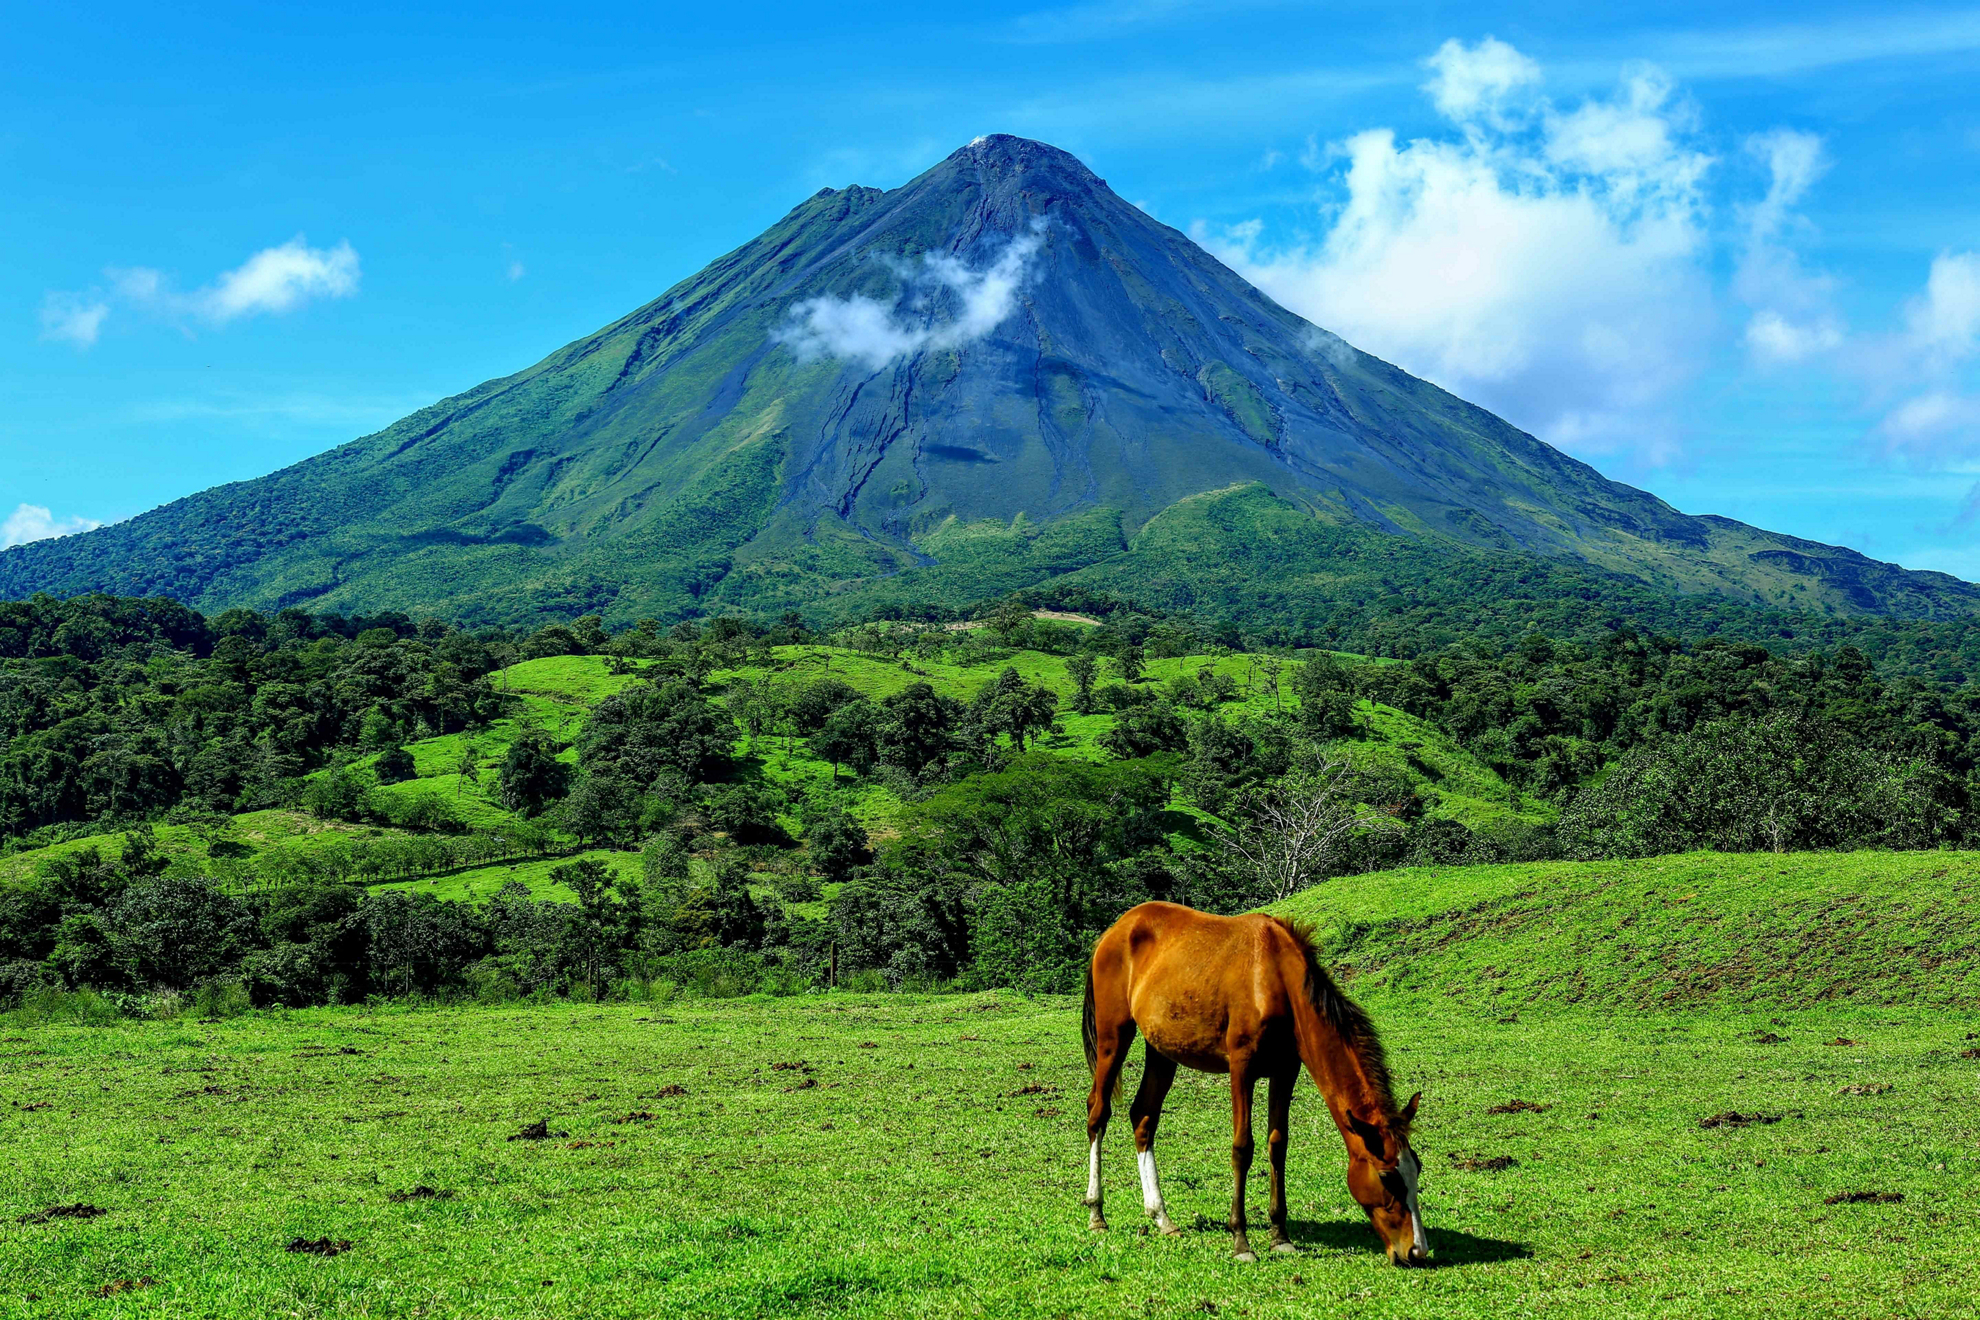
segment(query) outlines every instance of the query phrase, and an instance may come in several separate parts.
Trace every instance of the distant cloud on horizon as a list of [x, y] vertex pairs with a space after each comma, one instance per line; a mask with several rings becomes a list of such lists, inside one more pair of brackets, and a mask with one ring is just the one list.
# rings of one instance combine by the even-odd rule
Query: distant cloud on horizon
[[222, 273], [209, 285], [185, 294], [174, 290], [166, 274], [149, 267], [107, 268], [104, 273], [108, 285], [83, 292], [50, 291], [41, 307], [42, 337], [85, 349], [93, 345], [115, 306], [142, 311], [181, 323], [195, 319], [218, 327], [248, 316], [286, 313], [313, 299], [351, 297], [359, 290], [360, 258], [348, 240], [328, 249], [311, 248], [300, 234], [287, 243], [257, 251], [238, 267]]
[[95, 529], [104, 524], [81, 516], [56, 520], [50, 508], [22, 502], [0, 524], [0, 549], [46, 539], [63, 537]]
[[1737, 342], [1755, 369], [1818, 368], [1862, 381], [1866, 448], [1929, 463], [1980, 452], [1980, 397], [1963, 390], [1957, 375], [1980, 356], [1980, 253], [1941, 252], [1921, 293], [1903, 307], [1904, 330], [1881, 337], [1854, 334], [1835, 305], [1836, 277], [1805, 261], [1816, 231], [1798, 208], [1829, 167], [1822, 137], [1783, 127], [1746, 135], [1736, 155], [1764, 170], [1765, 192], [1726, 207], [1734, 224], [1715, 219], [1709, 182], [1730, 164], [1709, 149], [1695, 104], [1661, 69], [1641, 63], [1626, 68], [1614, 92], [1562, 107], [1543, 94], [1544, 68], [1512, 46], [1489, 36], [1472, 45], [1446, 40], [1428, 60], [1423, 91], [1453, 131], [1402, 142], [1390, 128], [1368, 129], [1302, 158], [1309, 169], [1335, 171], [1345, 199], [1323, 205], [1324, 236], [1305, 245], [1264, 246], [1258, 221], [1196, 234], [1241, 273], [1286, 306], [1364, 349], [1497, 411], [1559, 447], [1586, 455], [1626, 454], [1653, 465], [1678, 459], [1686, 445], [1677, 407], [1729, 332], [1723, 294], [1745, 307]]

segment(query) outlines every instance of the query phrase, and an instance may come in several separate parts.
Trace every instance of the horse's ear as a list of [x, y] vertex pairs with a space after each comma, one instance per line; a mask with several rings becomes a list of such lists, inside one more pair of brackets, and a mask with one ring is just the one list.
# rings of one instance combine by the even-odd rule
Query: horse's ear
[[1423, 1094], [1419, 1091], [1412, 1096], [1407, 1104], [1401, 1111], [1401, 1117], [1405, 1123], [1413, 1121], [1418, 1109], [1419, 1104]]

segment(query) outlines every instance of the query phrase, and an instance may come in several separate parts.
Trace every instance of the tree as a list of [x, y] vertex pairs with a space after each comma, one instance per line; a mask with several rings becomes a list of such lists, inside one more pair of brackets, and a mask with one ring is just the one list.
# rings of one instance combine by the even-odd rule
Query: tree
[[919, 682], [883, 700], [881, 720], [875, 735], [880, 759], [918, 777], [944, 764], [949, 754], [959, 746], [957, 734], [963, 715], [961, 704], [938, 694], [927, 682]]
[[481, 750], [471, 739], [463, 739], [461, 748], [455, 767], [458, 776], [457, 787], [457, 798], [466, 784], [478, 784], [480, 771]]
[[1113, 657], [1113, 664], [1123, 683], [1131, 685], [1139, 681], [1145, 672], [1145, 653], [1140, 645], [1129, 645], [1121, 648]]
[[1018, 751], [1022, 753], [1032, 733], [1050, 727], [1057, 709], [1057, 697], [1044, 686], [1027, 686], [1013, 668], [1006, 668], [992, 684], [987, 686], [977, 699], [977, 714], [987, 732], [993, 737], [999, 733], [1007, 734]]
[[727, 770], [735, 737], [735, 724], [689, 681], [677, 679], [658, 684], [637, 683], [603, 700], [594, 708], [578, 744], [579, 765], [590, 773], [611, 773], [643, 789], [671, 770], [692, 784], [718, 778]]
[[579, 981], [595, 987], [615, 965], [619, 954], [636, 945], [644, 923], [643, 892], [638, 881], [617, 878], [606, 863], [597, 859], [585, 859], [551, 869], [550, 878], [568, 887], [577, 897], [575, 918], [568, 923], [565, 934], [565, 960]]
[[640, 805], [638, 792], [620, 777], [607, 773], [589, 773], [580, 775], [574, 787], [561, 804], [558, 814], [566, 828], [583, 840], [594, 842], [612, 841], [632, 833], [638, 826]]
[[853, 870], [873, 860], [868, 836], [859, 821], [844, 811], [833, 811], [818, 817], [805, 832], [812, 863], [826, 882], [842, 882], [850, 880]]
[[876, 729], [880, 713], [870, 702], [860, 699], [843, 704], [829, 715], [821, 728], [808, 739], [811, 753], [831, 763], [835, 783], [840, 764], [848, 765], [857, 773], [863, 773], [871, 767], [876, 755]]
[[1066, 663], [1067, 672], [1075, 687], [1074, 709], [1081, 714], [1091, 713], [1093, 706], [1093, 690], [1098, 674], [1098, 666], [1093, 656], [1085, 652], [1079, 652], [1069, 657]]
[[1030, 625], [1032, 618], [1032, 610], [1016, 598], [1010, 597], [998, 603], [988, 618], [988, 627], [1009, 645], [1013, 638]]
[[571, 767], [557, 760], [548, 739], [538, 731], [525, 731], [512, 742], [499, 772], [500, 796], [504, 807], [527, 816], [537, 815], [569, 792]]
[[396, 745], [379, 754], [373, 768], [378, 784], [387, 785], [409, 781], [417, 777], [417, 769], [411, 753], [402, 745]]
[[801, 689], [789, 703], [789, 714], [799, 733], [809, 735], [821, 729], [833, 713], [841, 707], [860, 698], [858, 690], [841, 680], [827, 677], [818, 680]]
[[1294, 774], [1276, 784], [1253, 791], [1239, 810], [1236, 827], [1213, 824], [1210, 831], [1250, 890], [1247, 906], [1279, 901], [1333, 874], [1349, 839], [1365, 829], [1397, 830], [1399, 826], [1388, 813], [1357, 804], [1351, 791], [1356, 775], [1350, 762], [1327, 761], [1312, 771]]
[[1164, 703], [1126, 709], [1117, 715], [1114, 726], [1101, 735], [1097, 742], [1106, 750], [1123, 759], [1146, 757], [1160, 752], [1180, 750], [1187, 745], [1188, 735], [1187, 727], [1174, 708]]

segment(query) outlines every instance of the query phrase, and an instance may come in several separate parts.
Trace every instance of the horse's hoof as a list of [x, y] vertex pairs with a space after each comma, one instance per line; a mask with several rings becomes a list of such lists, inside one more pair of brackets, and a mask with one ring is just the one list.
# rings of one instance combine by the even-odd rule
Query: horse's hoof
[[1253, 1264], [1257, 1263], [1258, 1257], [1254, 1252], [1247, 1250], [1235, 1253], [1234, 1258], [1238, 1263]]
[[1295, 1255], [1300, 1254], [1300, 1249], [1291, 1242], [1282, 1241], [1272, 1244], [1271, 1251], [1276, 1254], [1285, 1255]]
[[1172, 1222], [1161, 1222], [1156, 1226], [1162, 1236], [1181, 1236], [1184, 1229]]
[[1093, 1216], [1090, 1220], [1089, 1227], [1092, 1232], [1099, 1233], [1108, 1231], [1108, 1224], [1104, 1219], [1098, 1216]]

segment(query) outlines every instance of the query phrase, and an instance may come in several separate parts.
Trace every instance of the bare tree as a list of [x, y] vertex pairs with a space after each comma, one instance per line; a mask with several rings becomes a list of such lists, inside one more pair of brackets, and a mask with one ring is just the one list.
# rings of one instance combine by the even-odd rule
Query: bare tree
[[1345, 760], [1332, 760], [1252, 795], [1239, 811], [1236, 827], [1212, 826], [1212, 835], [1226, 851], [1232, 864], [1251, 879], [1253, 891], [1265, 902], [1277, 902], [1333, 874], [1341, 859], [1343, 849], [1355, 833], [1365, 829], [1392, 831], [1401, 827], [1389, 810], [1362, 805], [1352, 797], [1353, 766]]

